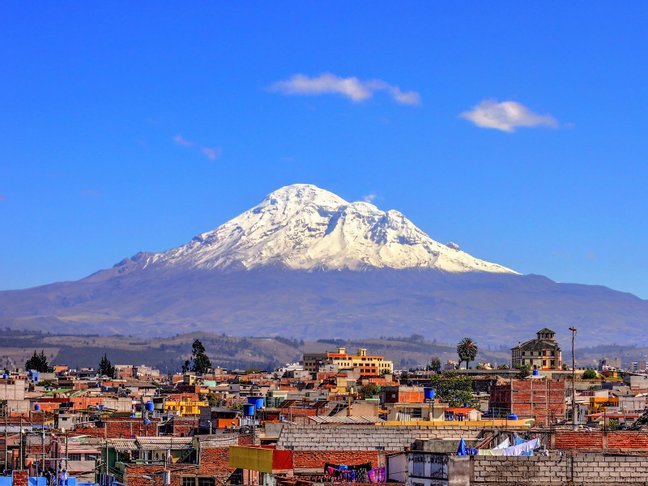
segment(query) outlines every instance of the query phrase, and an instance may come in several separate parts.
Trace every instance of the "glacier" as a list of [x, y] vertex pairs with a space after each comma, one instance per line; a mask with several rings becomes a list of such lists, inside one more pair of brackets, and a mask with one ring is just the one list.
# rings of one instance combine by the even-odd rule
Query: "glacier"
[[467, 272], [518, 273], [504, 266], [478, 259], [461, 250], [456, 244], [445, 245], [434, 240], [399, 212], [394, 210], [383, 211], [368, 202], [349, 202], [331, 192], [310, 184], [293, 184], [281, 188], [269, 194], [258, 205], [211, 231], [200, 234], [186, 244], [164, 252], [140, 255], [137, 260], [144, 268], [153, 265], [202, 269], [251, 269], [270, 266], [296, 270], [363, 270], [371, 268], [388, 269], [434, 269], [449, 272]]

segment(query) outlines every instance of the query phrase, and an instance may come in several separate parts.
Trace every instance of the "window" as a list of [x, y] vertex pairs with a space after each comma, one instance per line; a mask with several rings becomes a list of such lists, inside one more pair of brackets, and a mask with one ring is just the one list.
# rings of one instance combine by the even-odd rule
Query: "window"
[[77, 453], [71, 453], [69, 454], [68, 455], [68, 459], [71, 461], [81, 461], [81, 454]]
[[215, 479], [211, 477], [199, 477], [197, 483], [198, 486], [215, 486]]
[[418, 455], [413, 458], [412, 476], [424, 478], [426, 476], [425, 472], [426, 466], [425, 468], [426, 463], [424, 455]]

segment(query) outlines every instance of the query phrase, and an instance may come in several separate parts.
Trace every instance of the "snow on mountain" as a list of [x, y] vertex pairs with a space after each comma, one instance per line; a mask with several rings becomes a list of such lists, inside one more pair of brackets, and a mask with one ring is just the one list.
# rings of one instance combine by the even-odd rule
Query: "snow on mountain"
[[143, 266], [158, 265], [206, 269], [250, 269], [262, 266], [272, 266], [304, 270], [360, 270], [370, 268], [390, 268], [395, 269], [418, 268], [436, 269], [451, 272], [470, 272], [517, 273], [503, 266], [477, 259], [462, 251], [453, 243], [446, 245], [434, 241], [399, 212], [394, 210], [382, 211], [372, 204], [365, 202], [348, 202], [333, 193], [309, 184], [296, 184], [283, 187], [269, 194], [260, 204], [213, 230], [196, 236], [187, 244], [165, 252], [154, 254], [141, 254], [121, 264]]

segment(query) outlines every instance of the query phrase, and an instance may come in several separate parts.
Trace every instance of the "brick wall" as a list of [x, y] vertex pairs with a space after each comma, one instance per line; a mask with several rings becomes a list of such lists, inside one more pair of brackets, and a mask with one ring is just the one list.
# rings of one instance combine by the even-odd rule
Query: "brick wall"
[[586, 432], [576, 431], [556, 431], [555, 436], [555, 448], [560, 449], [582, 449], [586, 450], [599, 449], [603, 449], [603, 432], [597, 431], [590, 431]]
[[648, 452], [648, 432], [642, 431], [556, 431], [555, 436], [555, 448], [559, 449], [568, 450], [580, 449], [581, 450], [597, 450], [601, 449], [616, 450], [638, 450]]
[[485, 486], [522, 484], [529, 485], [554, 485], [563, 484], [608, 486], [617, 485], [628, 485], [632, 486], [645, 485], [648, 481], [648, 456], [625, 456], [600, 453], [583, 453], [572, 455], [562, 455], [523, 457], [501, 457], [471, 456], [472, 476], [471, 484]]
[[199, 470], [197, 475], [204, 476], [212, 476], [216, 478], [217, 483], [224, 484], [228, 482], [228, 479], [235, 470], [236, 469], [229, 466], [229, 447], [224, 448], [217, 448], [201, 449], [200, 465]]
[[548, 425], [565, 417], [565, 401], [566, 385], [564, 381], [552, 380], [512, 380], [506, 384], [491, 386], [489, 408], [502, 412], [506, 411], [514, 413], [523, 418], [535, 418], [537, 424]]
[[[230, 477], [235, 470], [229, 466], [229, 445], [225, 446], [213, 447], [207, 443], [202, 443], [200, 450], [200, 458], [198, 466], [189, 464], [174, 464], [172, 468], [171, 479], [171, 486], [181, 486], [182, 477], [210, 477], [215, 478], [217, 484], [228, 484]], [[163, 486], [162, 474], [163, 466], [159, 465], [145, 465], [129, 464], [124, 475], [124, 482], [130, 486]], [[142, 477], [147, 476], [154, 478], [154, 481]]]
[[644, 431], [616, 431], [607, 433], [607, 449], [642, 449], [648, 451], [648, 433]]
[[99, 427], [75, 427], [74, 432], [77, 435], [89, 435], [94, 437], [121, 438], [129, 438], [137, 436], [157, 436], [157, 423], [161, 420], [157, 418], [151, 419], [151, 424], [146, 425], [143, 419], [139, 418], [125, 418], [123, 419], [108, 419], [103, 423], [106, 425]]
[[371, 462], [373, 467], [377, 467], [380, 464], [384, 463], [384, 454], [381, 458], [378, 451], [333, 451], [312, 450], [308, 451], [293, 451], [293, 464], [294, 468], [323, 469], [325, 463], [353, 465], [362, 464]]

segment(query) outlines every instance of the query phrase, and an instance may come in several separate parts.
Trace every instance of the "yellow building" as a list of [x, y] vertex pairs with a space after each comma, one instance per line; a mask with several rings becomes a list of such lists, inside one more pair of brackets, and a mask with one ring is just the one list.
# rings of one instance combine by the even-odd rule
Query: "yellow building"
[[314, 373], [320, 371], [336, 371], [348, 369], [359, 370], [362, 376], [380, 376], [381, 374], [393, 372], [393, 362], [385, 360], [383, 356], [371, 355], [367, 355], [367, 349], [363, 348], [359, 348], [356, 355], [347, 354], [346, 349], [341, 346], [336, 352], [316, 353], [303, 354], [304, 370]]
[[590, 413], [595, 413], [607, 411], [609, 407], [619, 407], [619, 398], [615, 396], [608, 397], [590, 397], [589, 409]]
[[200, 415], [200, 408], [209, 406], [208, 401], [199, 401], [183, 400], [177, 401], [169, 400], [164, 402], [164, 412], [174, 412], [178, 415], [183, 417], [186, 416], [193, 416]]

